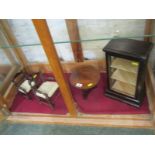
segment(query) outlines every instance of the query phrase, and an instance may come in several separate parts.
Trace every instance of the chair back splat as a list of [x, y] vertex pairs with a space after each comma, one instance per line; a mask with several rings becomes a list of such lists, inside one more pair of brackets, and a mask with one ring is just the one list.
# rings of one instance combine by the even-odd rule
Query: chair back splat
[[35, 85], [36, 83], [31, 74], [29, 74], [26, 72], [22, 70], [20, 71], [13, 77], [12, 82], [15, 86], [17, 89], [17, 93], [21, 93], [19, 94], [23, 95], [29, 99], [32, 99], [31, 93], [32, 89]]

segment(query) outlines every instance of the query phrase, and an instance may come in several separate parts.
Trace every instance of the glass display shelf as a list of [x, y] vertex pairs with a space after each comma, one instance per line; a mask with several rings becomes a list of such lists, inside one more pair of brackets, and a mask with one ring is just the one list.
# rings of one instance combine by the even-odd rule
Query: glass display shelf
[[110, 66], [110, 67], [119, 69], [125, 71], [133, 73], [137, 73], [138, 69], [137, 63], [136, 65], [135, 62], [129, 61], [131, 60], [126, 60], [121, 58], [117, 58], [113, 60]]
[[137, 76], [137, 74], [129, 72], [124, 71], [119, 69], [115, 69], [117, 70], [113, 72], [115, 73], [112, 74], [111, 79], [114, 79], [125, 83], [130, 84], [134, 86], [136, 86]]
[[[151, 34], [153, 35], [149, 35], [133, 36], [124, 36], [120, 37], [122, 36], [116, 37], [110, 37], [96, 38], [88, 39], [74, 40], [58, 41], [54, 41], [54, 44], [62, 44], [75, 43], [90, 42], [94, 42], [107, 40], [118, 39], [128, 38], [129, 39], [137, 39], [135, 38], [139, 39], [143, 39], [144, 37], [148, 37], [155, 38], [155, 34]], [[9, 48], [17, 48], [31, 46], [42, 46], [41, 43], [33, 43], [31, 44], [25, 44], [9, 45], [10, 46], [6, 45], [0, 45], [0, 48], [4, 49]]]
[[112, 86], [112, 88], [113, 90], [121, 93], [126, 95], [134, 97], [135, 93], [135, 89], [137, 89], [135, 87], [129, 84], [121, 82], [122, 81], [118, 81], [116, 80]]

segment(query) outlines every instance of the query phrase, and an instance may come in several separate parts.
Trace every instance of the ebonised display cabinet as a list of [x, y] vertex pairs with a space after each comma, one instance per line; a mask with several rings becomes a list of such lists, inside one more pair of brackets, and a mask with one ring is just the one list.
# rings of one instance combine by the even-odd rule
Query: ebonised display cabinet
[[129, 39], [113, 39], [104, 47], [103, 51], [104, 51], [106, 55], [107, 77], [107, 87], [105, 91], [106, 95], [115, 99], [117, 99], [134, 106], [139, 107], [140, 107], [145, 95], [145, 77], [146, 69], [150, 51], [151, 51], [153, 45], [149, 42], [135, 40]]

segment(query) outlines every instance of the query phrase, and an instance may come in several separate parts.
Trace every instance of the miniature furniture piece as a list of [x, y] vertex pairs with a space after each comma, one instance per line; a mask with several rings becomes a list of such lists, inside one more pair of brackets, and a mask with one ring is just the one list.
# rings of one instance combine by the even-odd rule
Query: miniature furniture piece
[[145, 94], [145, 84], [144, 86], [146, 67], [149, 55], [150, 52], [152, 47], [152, 43], [147, 42], [143, 41], [139, 41], [130, 39], [114, 39], [116, 40], [111, 40], [105, 47], [103, 50], [106, 54], [107, 75], [107, 81], [108, 83], [106, 91], [106, 95], [115, 99], [118, 99], [127, 103], [134, 106], [138, 107], [140, 106]]
[[16, 87], [17, 88], [17, 92], [19, 92], [24, 95], [29, 99], [31, 99], [31, 95], [30, 93], [32, 89], [35, 85], [35, 81], [34, 78], [35, 80], [35, 75], [31, 76], [33, 75], [30, 75], [23, 71], [21, 71], [17, 73], [16, 74], [13, 79], [12, 81]]
[[44, 80], [40, 86], [34, 90], [35, 92], [35, 94], [39, 100], [40, 102], [41, 100], [43, 104], [44, 103], [48, 105], [49, 107], [53, 109], [55, 105], [55, 103], [51, 101], [51, 97], [54, 95], [57, 90], [59, 86], [58, 86], [57, 82], [53, 81], [55, 79], [52, 77], [47, 77], [49, 78], [45, 80], [45, 77]]
[[99, 81], [100, 77], [100, 73], [99, 71], [95, 66], [91, 65], [82, 64], [78, 66], [73, 69], [70, 77], [70, 82], [72, 86], [82, 90], [83, 98], [86, 99], [91, 91], [95, 88]]

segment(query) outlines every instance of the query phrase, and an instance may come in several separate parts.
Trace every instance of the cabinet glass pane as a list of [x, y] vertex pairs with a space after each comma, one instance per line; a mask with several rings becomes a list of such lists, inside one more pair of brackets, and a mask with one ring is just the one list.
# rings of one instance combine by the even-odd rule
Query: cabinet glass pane
[[46, 56], [42, 47], [43, 46], [38, 46], [34, 44], [40, 44], [40, 41], [35, 29], [31, 20], [29, 19], [8, 19], [8, 23], [17, 41], [17, 44], [22, 45], [27, 45], [31, 44], [34, 46], [26, 46], [20, 47], [27, 59], [29, 63], [43, 62], [47, 63], [48, 62]]
[[11, 64], [9, 60], [3, 51], [3, 50], [0, 49], [0, 91], [2, 89], [2, 85], [4, 81], [5, 77], [6, 79], [7, 74], [11, 69]]
[[[117, 38], [123, 37], [136, 36], [140, 36], [144, 34], [145, 22], [145, 20], [143, 19], [139, 20], [135, 19], [111, 19], [78, 19], [78, 26], [81, 40], [99, 39], [104, 38], [110, 38], [119, 37]], [[104, 58], [104, 54], [102, 51], [103, 47], [108, 43], [110, 39], [106, 39], [108, 40], [101, 40], [90, 42], [81, 42], [84, 56], [87, 59], [102, 59]], [[143, 38], [138, 38], [138, 40], [143, 40]]]
[[129, 59], [120, 58], [112, 56], [108, 56], [109, 68], [109, 75], [110, 85], [110, 89], [125, 95], [133, 97], [135, 96], [136, 88], [137, 79], [139, 63], [135, 61], [127, 60]]
[[[73, 42], [81, 42], [82, 46], [83, 53], [85, 60], [91, 60], [102, 59], [105, 57], [102, 50], [109, 40], [119, 38], [130, 38], [139, 40], [143, 40], [144, 37], [145, 19], [116, 19], [118, 20], [110, 19], [79, 19], [77, 20], [79, 32], [80, 40], [70, 40], [69, 37], [64, 19], [48, 19], [47, 22], [49, 28], [57, 50], [58, 55], [60, 60], [69, 61], [74, 61], [72, 50], [70, 43]], [[1, 48], [8, 48], [21, 47], [28, 61], [32, 63], [39, 62], [47, 63], [47, 59], [36, 32], [32, 22], [30, 19], [8, 19], [8, 24], [9, 22], [10, 29], [14, 34], [17, 40], [17, 45], [11, 45], [7, 46], [4, 44], [1, 45]], [[155, 33], [146, 36], [150, 36], [155, 39]]]
[[[14, 75], [18, 70], [20, 66], [20, 65], [14, 53], [13, 49], [9, 48], [4, 48], [6, 49], [0, 49], [0, 94], [3, 95], [9, 86]], [[0, 45], [4, 45], [7, 46], [9, 45], [6, 38], [5, 37], [5, 36], [1, 30], [0, 31]]]

